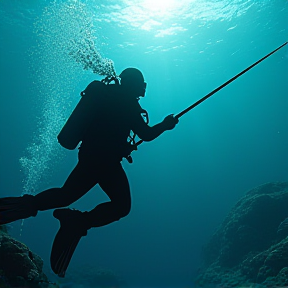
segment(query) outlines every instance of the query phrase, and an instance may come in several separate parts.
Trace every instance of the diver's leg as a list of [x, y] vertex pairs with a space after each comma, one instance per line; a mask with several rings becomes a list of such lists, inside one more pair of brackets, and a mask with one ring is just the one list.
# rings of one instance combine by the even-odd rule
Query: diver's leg
[[12, 197], [0, 198], [0, 225], [9, 223], [20, 219], [24, 219], [32, 216], [36, 216], [38, 211], [48, 210], [53, 208], [64, 207], [69, 205], [77, 200], [90, 190], [91, 188], [97, 184], [97, 176], [95, 171], [91, 170], [90, 167], [78, 162], [78, 163], [66, 181], [62, 188], [55, 188], [49, 189], [40, 193], [35, 196], [31, 195], [26, 195], [19, 197]]
[[65, 209], [56, 209], [53, 214], [55, 218], [59, 220], [60, 224], [60, 228], [56, 235], [53, 243], [50, 261], [52, 270], [61, 277], [64, 277], [69, 264], [78, 243], [82, 237], [86, 235], [88, 230], [92, 227], [99, 227], [110, 223], [120, 219], [129, 213], [131, 205], [130, 190], [128, 181], [125, 173], [120, 163], [110, 165], [106, 163], [96, 165], [95, 172], [98, 176], [99, 184], [109, 197], [111, 201], [99, 205], [89, 212], [81, 212], [77, 210]]
[[97, 174], [83, 163], [79, 162], [78, 163], [67, 179], [62, 188], [55, 188], [49, 189], [40, 193], [35, 196], [35, 206], [38, 208], [36, 209], [42, 211], [62, 207], [68, 206], [79, 199], [98, 183]]
[[111, 201], [99, 204], [92, 210], [86, 214], [87, 220], [90, 227], [98, 227], [103, 226], [118, 220], [123, 217], [127, 216], [129, 214], [131, 207], [131, 200], [129, 183], [125, 172], [122, 167], [120, 163], [116, 163], [108, 168], [102, 170], [99, 176], [99, 184], [103, 191], [107, 194]]

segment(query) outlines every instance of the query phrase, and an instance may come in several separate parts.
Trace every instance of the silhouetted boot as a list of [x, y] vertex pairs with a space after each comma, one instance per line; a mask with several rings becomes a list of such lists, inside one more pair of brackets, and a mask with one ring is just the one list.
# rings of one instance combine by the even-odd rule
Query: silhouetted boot
[[61, 277], [65, 277], [65, 273], [67, 269], [74, 252], [82, 236], [87, 236], [87, 230], [92, 228], [87, 226], [87, 218], [88, 212], [83, 212], [76, 210], [67, 209], [56, 209], [53, 214], [54, 217], [60, 221], [60, 228], [55, 237], [52, 248], [50, 259], [51, 267], [54, 273]]
[[34, 217], [36, 216], [38, 211], [35, 207], [35, 200], [33, 195], [30, 195], [26, 194], [20, 197], [10, 197], [0, 198], [0, 225], [6, 224], [20, 219], [24, 219], [32, 216]]

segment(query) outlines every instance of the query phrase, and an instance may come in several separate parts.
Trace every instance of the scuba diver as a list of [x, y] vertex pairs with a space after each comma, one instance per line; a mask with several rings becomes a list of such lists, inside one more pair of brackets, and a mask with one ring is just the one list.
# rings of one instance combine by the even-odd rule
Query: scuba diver
[[[147, 116], [146, 111], [142, 109], [139, 103], [140, 97], [145, 97], [146, 85], [142, 74], [137, 68], [127, 68], [119, 75], [120, 81], [115, 77], [105, 78], [106, 81], [92, 81], [81, 94], [82, 98], [69, 118], [58, 136], [59, 143], [66, 148], [75, 149], [81, 140], [78, 156], [78, 163], [61, 188], [52, 188], [44, 191], [34, 196], [26, 194], [20, 197], [10, 197], [0, 198], [0, 225], [37, 215], [37, 211], [59, 208], [53, 211], [53, 216], [60, 221], [60, 228], [54, 240], [50, 260], [52, 269], [59, 277], [64, 277], [72, 256], [81, 237], [87, 235], [87, 231], [91, 228], [104, 226], [128, 215], [131, 208], [131, 201], [129, 183], [120, 161], [124, 157], [131, 161], [129, 154], [135, 149], [135, 134], [144, 141], [152, 141], [165, 131], [173, 129], [179, 121], [172, 114], [165, 117], [163, 121], [153, 126], [149, 126], [143, 114]], [[98, 205], [92, 210], [88, 212], [65, 208], [76, 201], [93, 188], [97, 183], [111, 200]], [[135, 133], [133, 137], [129, 136], [131, 131]], [[110, 84], [114, 80], [115, 84]]]

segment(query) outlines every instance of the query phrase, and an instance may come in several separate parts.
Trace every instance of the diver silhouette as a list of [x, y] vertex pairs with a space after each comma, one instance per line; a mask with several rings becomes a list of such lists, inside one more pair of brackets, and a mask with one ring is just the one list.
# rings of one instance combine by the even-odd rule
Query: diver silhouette
[[[133, 150], [133, 146], [127, 141], [132, 130], [142, 141], [150, 141], [156, 138], [165, 131], [173, 129], [179, 120], [171, 114], [165, 117], [163, 121], [150, 127], [142, 116], [143, 110], [139, 103], [140, 97], [145, 97], [146, 85], [142, 74], [137, 68], [126, 68], [119, 76], [121, 84], [114, 78], [115, 84], [93, 81], [87, 87], [81, 94], [82, 98], [78, 104], [80, 108], [75, 109], [64, 126], [58, 137], [60, 144], [69, 149], [74, 149], [81, 140], [82, 142], [79, 148], [78, 163], [61, 188], [54, 188], [41, 192], [35, 196], [26, 194], [20, 197], [12, 197], [0, 198], [0, 225], [37, 215], [38, 211], [59, 208], [63, 208], [54, 210], [53, 214], [60, 222], [60, 228], [54, 240], [50, 260], [52, 269], [59, 277], [64, 277], [72, 256], [81, 237], [86, 235], [89, 228], [104, 226], [128, 215], [131, 208], [130, 188], [126, 174], [121, 165], [122, 158], [127, 156]], [[64, 208], [76, 201], [89, 191], [97, 183], [110, 199], [110, 201], [97, 205], [93, 210], [86, 212]], [[77, 135], [76, 140], [72, 138]]]

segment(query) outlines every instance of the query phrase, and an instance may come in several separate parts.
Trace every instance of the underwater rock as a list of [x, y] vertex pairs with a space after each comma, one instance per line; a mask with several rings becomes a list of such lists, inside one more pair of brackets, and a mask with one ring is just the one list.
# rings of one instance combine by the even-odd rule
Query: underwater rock
[[288, 236], [288, 218], [287, 218], [279, 224], [277, 231], [277, 235], [278, 235], [280, 239], [282, 239]]
[[7, 235], [8, 231], [8, 225], [0, 225], [0, 236], [2, 232], [3, 233], [6, 233]]
[[24, 244], [16, 240], [7, 234], [2, 226], [0, 236], [0, 287], [27, 287], [36, 288], [41, 287], [42, 283], [49, 283], [46, 275], [42, 272], [43, 264], [43, 260], [39, 256], [34, 253]]
[[276, 282], [282, 285], [288, 281], [286, 276], [288, 272], [288, 196], [288, 182], [277, 182], [273, 183], [268, 183], [255, 188], [245, 194], [243, 198], [239, 200], [203, 249], [204, 264], [196, 281], [201, 288], [211, 284], [219, 285], [222, 287], [232, 287], [260, 285], [259, 287], [275, 287]]

